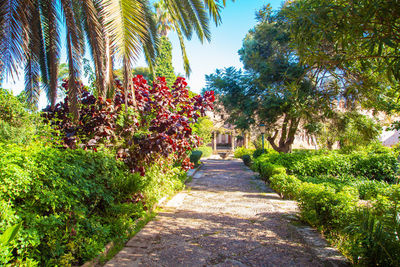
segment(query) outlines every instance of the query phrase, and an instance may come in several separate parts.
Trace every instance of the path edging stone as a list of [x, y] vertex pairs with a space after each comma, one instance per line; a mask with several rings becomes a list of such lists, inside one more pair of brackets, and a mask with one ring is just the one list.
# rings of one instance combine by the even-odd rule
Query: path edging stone
[[300, 226], [296, 225], [290, 225], [299, 235], [304, 242], [308, 245], [314, 255], [327, 267], [343, 267], [350, 266], [349, 261], [335, 248], [329, 245], [327, 241], [323, 238], [317, 230], [309, 226], [303, 225]]

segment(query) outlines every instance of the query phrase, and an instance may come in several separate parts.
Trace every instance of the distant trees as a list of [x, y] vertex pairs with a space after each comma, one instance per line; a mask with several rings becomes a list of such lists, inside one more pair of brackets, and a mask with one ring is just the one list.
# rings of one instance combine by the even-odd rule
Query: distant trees
[[193, 128], [193, 134], [194, 134], [201, 138], [203, 145], [207, 145], [207, 144], [211, 143], [212, 139], [213, 126], [213, 122], [206, 116], [204, 117], [200, 117], [196, 123], [192, 126]]
[[376, 120], [367, 116], [354, 111], [348, 111], [344, 112], [334, 112], [331, 117], [323, 123], [315, 122], [305, 125], [305, 127], [309, 134], [316, 137], [320, 146], [331, 150], [336, 143], [341, 149], [348, 150], [354, 150], [361, 147], [366, 146], [373, 141], [377, 141], [380, 134], [381, 134], [382, 128]]

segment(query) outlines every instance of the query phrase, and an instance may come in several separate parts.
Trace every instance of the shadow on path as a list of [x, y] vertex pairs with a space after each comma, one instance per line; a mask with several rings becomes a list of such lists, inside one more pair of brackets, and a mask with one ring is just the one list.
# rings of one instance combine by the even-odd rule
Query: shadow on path
[[276, 194], [270, 191], [260, 192], [259, 182], [254, 178], [254, 174], [240, 162], [236, 161], [209, 160], [202, 168], [200, 178], [195, 179], [188, 185], [191, 189], [180, 193], [165, 205], [164, 210], [140, 232], [126, 244], [125, 248], [110, 261], [105, 266], [324, 266], [314, 255], [308, 246], [304, 244], [296, 231], [290, 225], [286, 215], [294, 215], [297, 211], [296, 202], [283, 200]]

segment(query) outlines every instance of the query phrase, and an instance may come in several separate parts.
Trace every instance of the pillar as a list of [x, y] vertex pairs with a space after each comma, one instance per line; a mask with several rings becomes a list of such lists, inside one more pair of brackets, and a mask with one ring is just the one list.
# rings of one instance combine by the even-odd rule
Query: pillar
[[214, 154], [217, 153], [217, 143], [216, 136], [217, 138], [216, 134], [216, 131], [214, 131], [213, 134], [213, 152]]
[[235, 149], [235, 135], [233, 130], [231, 133], [231, 148], [233, 152]]

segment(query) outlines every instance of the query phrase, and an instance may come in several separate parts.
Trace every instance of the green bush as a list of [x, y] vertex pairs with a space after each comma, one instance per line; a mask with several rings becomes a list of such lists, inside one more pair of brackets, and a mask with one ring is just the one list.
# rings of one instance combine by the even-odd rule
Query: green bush
[[107, 243], [113, 240], [125, 239], [135, 220], [143, 215], [162, 196], [175, 189], [183, 186], [184, 174], [177, 168], [171, 168], [166, 171], [154, 166], [148, 170], [148, 174], [144, 177], [130, 172], [123, 162], [116, 161], [114, 156], [101, 152], [78, 150], [62, 150], [33, 143], [28, 146], [9, 144], [0, 146], [0, 217], [0, 234], [8, 228], [22, 221], [23, 225], [16, 238], [7, 247], [0, 250], [0, 265], [22, 265], [57, 266], [80, 265], [98, 255]]
[[202, 152], [202, 156], [200, 157], [205, 158], [210, 157], [212, 155], [213, 151], [212, 147], [207, 146], [204, 146], [196, 148], [196, 151], [200, 151]]
[[354, 184], [357, 189], [359, 193], [359, 198], [363, 200], [369, 200], [374, 199], [380, 194], [387, 194], [387, 190], [389, 190], [390, 186], [388, 183], [379, 181], [371, 180], [359, 180], [354, 183]]
[[397, 182], [397, 176], [398, 164], [396, 154], [388, 150], [384, 151], [382, 150], [378, 152], [369, 152], [357, 151], [350, 154], [341, 154], [337, 152], [315, 151], [297, 151], [293, 153], [284, 154], [272, 153], [264, 154], [254, 161], [266, 162], [267, 161], [274, 164], [283, 166], [287, 169], [288, 173], [300, 176], [315, 176], [326, 175], [339, 176], [348, 175], [357, 177], [362, 176], [372, 180], [384, 181], [392, 183]]
[[245, 155], [252, 155], [255, 150], [256, 149], [245, 148], [247, 147], [241, 146], [243, 147], [239, 147], [235, 149], [234, 154], [234, 158], [241, 158]]
[[258, 172], [259, 172], [260, 176], [263, 180], [268, 181], [272, 176], [283, 173], [286, 174], [286, 170], [283, 166], [275, 165], [269, 162], [257, 161], [252, 165], [252, 169]]
[[193, 152], [192, 150], [190, 157], [190, 161], [196, 165], [194, 166], [198, 166], [202, 155], [202, 151], [200, 151], [194, 150]]
[[[11, 92], [0, 88], [0, 142], [27, 143], [35, 139], [39, 135], [43, 135], [45, 126], [41, 124], [41, 120], [38, 114], [33, 112], [31, 107], [25, 103], [22, 95], [18, 97], [14, 96]], [[43, 139], [43, 136], [39, 137]]]
[[273, 175], [270, 179], [270, 186], [275, 190], [282, 196], [289, 199], [296, 199], [298, 195], [298, 189], [301, 184], [301, 181], [294, 176], [292, 175], [288, 175], [285, 173], [278, 173], [280, 174]]
[[[252, 155], [254, 159], [255, 159], [262, 155], [263, 154], [263, 150], [262, 148], [258, 148], [255, 150], [254, 151]], [[264, 150], [264, 153], [266, 153], [266, 150]]]
[[326, 186], [309, 183], [303, 183], [298, 189], [298, 199], [301, 212], [302, 218], [314, 226], [320, 226], [325, 232], [342, 228], [348, 223], [348, 218], [355, 209], [357, 201], [357, 191], [349, 187], [342, 191], [337, 192], [332, 188]]
[[385, 181], [391, 183], [397, 182], [398, 163], [396, 154], [389, 151], [385, 153], [370, 153], [366, 154], [362, 153], [354, 153], [350, 155], [350, 160], [352, 163], [352, 168], [351, 172], [355, 175], [364, 176], [371, 180]]
[[243, 161], [246, 166], [250, 167], [252, 164], [252, 160], [250, 155], [243, 155], [242, 158]]

